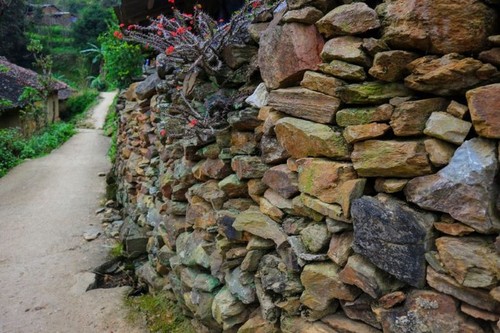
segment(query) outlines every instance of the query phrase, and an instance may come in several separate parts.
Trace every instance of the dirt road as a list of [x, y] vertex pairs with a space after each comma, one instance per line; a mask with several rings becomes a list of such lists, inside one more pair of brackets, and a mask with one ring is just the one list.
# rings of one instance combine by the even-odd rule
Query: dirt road
[[[144, 330], [130, 325], [125, 320], [125, 311], [122, 307], [124, 288], [85, 291], [93, 276], [89, 271], [104, 262], [109, 249], [102, 237], [88, 243], [81, 235], [92, 226], [101, 227], [95, 213], [104, 194], [104, 178], [97, 175], [102, 172], [107, 172], [110, 166], [106, 155], [110, 140], [102, 135], [102, 130], [81, 130], [65, 144], [46, 157], [26, 162], [12, 170], [9, 174], [0, 180], [0, 333], [50, 333], [99, 333], [103, 332], [124, 333], [144, 332]], [[113, 93], [107, 93], [95, 110], [92, 118], [98, 127], [102, 127], [104, 116], [113, 98]]]

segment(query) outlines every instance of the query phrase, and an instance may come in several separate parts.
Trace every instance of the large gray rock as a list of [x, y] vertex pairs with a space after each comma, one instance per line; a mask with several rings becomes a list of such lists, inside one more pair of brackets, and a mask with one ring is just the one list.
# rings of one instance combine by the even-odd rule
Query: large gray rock
[[143, 99], [147, 99], [153, 96], [156, 92], [156, 87], [161, 81], [161, 80], [157, 73], [151, 74], [148, 78], [137, 85], [135, 92], [138, 98], [142, 100]]
[[496, 146], [495, 142], [480, 138], [474, 138], [466, 142], [456, 150], [454, 155], [449, 164], [436, 174], [416, 178], [410, 181], [405, 189], [407, 200], [416, 204], [425, 209], [449, 213], [452, 217], [482, 233], [490, 233], [500, 229], [500, 220], [495, 211], [495, 201], [499, 188], [494, 179], [498, 169], [498, 161], [496, 155]]
[[423, 287], [425, 283], [425, 252], [431, 249], [433, 245], [433, 223], [437, 218], [432, 214], [418, 211], [410, 207], [404, 202], [380, 193], [377, 197], [371, 197], [365, 196], [354, 201], [351, 208], [351, 212], [354, 228], [354, 240], [353, 247], [354, 251], [366, 257], [375, 265], [399, 279], [415, 287]]

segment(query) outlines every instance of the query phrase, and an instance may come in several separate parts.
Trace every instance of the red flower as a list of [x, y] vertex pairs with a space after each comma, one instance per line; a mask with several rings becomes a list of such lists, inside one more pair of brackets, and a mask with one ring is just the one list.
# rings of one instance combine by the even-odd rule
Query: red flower
[[177, 37], [177, 33], [176, 32], [172, 32], [169, 34], [173, 37]]
[[176, 31], [177, 34], [182, 34], [186, 32], [186, 28], [182, 27], [178, 27]]
[[136, 26], [134, 25], [129, 25], [127, 28], [127, 30], [134, 30]]
[[158, 23], [157, 26], [157, 28], [161, 29], [165, 28], [164, 27], [162, 23]]
[[123, 23], [122, 23], [118, 26], [121, 28], [122, 28], [126, 25]]
[[169, 21], [172, 22], [176, 22], [176, 19], [174, 18], [170, 18]]
[[174, 4], [175, 2], [175, 0], [168, 0], [169, 3]]
[[113, 36], [114, 34], [114, 37], [118, 39], [122, 39], [123, 38], [123, 34], [119, 31], [114, 31]]
[[170, 55], [174, 52], [175, 48], [174, 46], [169, 46], [166, 50], [166, 54], [169, 55]]
[[255, 9], [261, 6], [261, 2], [259, 1], [253, 1], [255, 2], [251, 2], [253, 3], [251, 4], [253, 9]]
[[160, 136], [164, 137], [166, 134], [167, 133], [165, 129], [162, 129], [160, 132]]
[[192, 119], [188, 124], [189, 127], [191, 128], [195, 127], [198, 122], [198, 120], [196, 119]]

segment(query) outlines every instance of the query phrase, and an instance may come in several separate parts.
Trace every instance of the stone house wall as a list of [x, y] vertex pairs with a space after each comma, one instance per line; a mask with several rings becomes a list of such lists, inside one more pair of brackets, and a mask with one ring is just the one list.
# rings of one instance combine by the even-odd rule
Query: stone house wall
[[374, 333], [379, 332], [500, 332], [500, 239], [498, 162], [500, 131], [500, 41], [498, 22], [499, 8], [495, 1], [461, 0], [394, 0], [345, 3], [321, 0], [289, 0], [286, 12], [275, 13], [272, 21], [252, 24], [249, 31], [260, 47], [252, 62], [258, 63], [263, 82], [244, 108], [229, 114], [230, 128], [208, 143], [195, 139], [170, 139], [161, 134], [160, 115], [168, 107], [162, 100], [164, 81], [157, 77], [131, 87], [119, 102], [120, 121], [118, 158], [113, 170], [125, 218], [120, 237], [129, 255], [148, 254], [148, 260], [137, 272], [154, 291], [167, 290], [178, 302], [199, 332], [322, 332]]

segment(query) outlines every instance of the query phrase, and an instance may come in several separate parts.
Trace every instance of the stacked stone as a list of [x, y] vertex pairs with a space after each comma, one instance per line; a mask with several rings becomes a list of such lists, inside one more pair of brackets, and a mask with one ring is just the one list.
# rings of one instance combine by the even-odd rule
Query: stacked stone
[[[155, 132], [161, 89], [157, 95], [130, 97], [121, 113], [120, 156], [117, 164], [120, 197], [128, 215], [121, 234], [134, 235], [133, 228], [142, 228], [142, 244], [150, 259], [141, 270], [141, 276], [157, 290], [170, 289], [199, 332], [354, 332], [498, 332], [500, 315], [500, 239], [498, 164], [500, 125], [500, 75], [496, 66], [500, 66], [500, 41], [494, 24], [499, 12], [493, 1], [409, 0], [366, 1], [337, 5], [325, 0], [288, 0], [288, 8], [275, 14], [271, 22], [254, 24], [249, 30], [259, 43], [258, 59], [263, 83], [248, 100], [249, 107], [229, 114], [230, 127], [208, 143], [197, 139], [164, 140]], [[141, 93], [152, 79], [131, 89]]]

